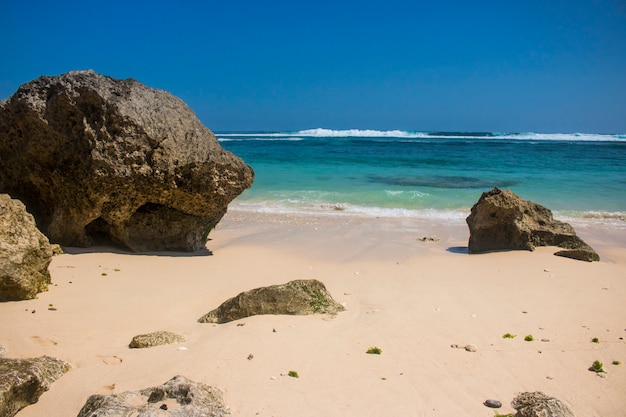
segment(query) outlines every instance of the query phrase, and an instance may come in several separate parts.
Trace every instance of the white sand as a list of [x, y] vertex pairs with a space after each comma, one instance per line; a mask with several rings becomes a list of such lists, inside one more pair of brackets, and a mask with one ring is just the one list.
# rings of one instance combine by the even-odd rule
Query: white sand
[[[539, 390], [565, 401], [578, 416], [622, 417], [626, 405], [626, 230], [598, 226], [577, 228], [577, 233], [599, 252], [602, 262], [589, 263], [553, 256], [554, 248], [541, 248], [534, 252], [514, 252], [467, 255], [467, 228], [463, 221], [436, 224], [410, 219], [364, 219], [339, 211], [316, 217], [281, 216], [231, 211], [213, 232], [207, 246], [214, 255], [164, 254], [135, 255], [115, 251], [73, 250], [54, 259], [50, 267], [53, 285], [36, 300], [0, 303], [0, 344], [7, 348], [6, 356], [23, 358], [47, 355], [68, 361], [73, 368], [34, 404], [20, 411], [18, 417], [75, 417], [90, 394], [137, 390], [161, 384], [177, 374], [221, 388], [234, 416], [493, 416], [495, 412], [482, 404], [485, 399], [499, 399], [504, 405], [499, 413], [513, 412], [509, 404], [517, 392]], [[222, 325], [200, 324], [196, 320], [228, 298], [251, 288], [313, 277], [323, 282], [337, 301], [345, 303], [347, 310], [333, 318], [320, 316], [257, 316]], [[132, 336], [165, 329], [185, 336], [185, 343], [145, 349], [128, 349]], [[588, 370], [594, 360], [602, 361], [607, 372], [605, 379]], [[475, 344], [477, 352], [451, 348], [451, 344]], [[382, 355], [369, 355], [364, 352], [373, 345], [382, 348]], [[439, 242], [420, 242], [419, 237], [439, 237]], [[289, 370], [297, 371], [300, 378], [287, 377]], [[504, 333], [517, 334], [515, 339], [502, 339]], [[531, 333], [536, 341], [523, 341]], [[617, 359], [625, 364], [611, 365]]]

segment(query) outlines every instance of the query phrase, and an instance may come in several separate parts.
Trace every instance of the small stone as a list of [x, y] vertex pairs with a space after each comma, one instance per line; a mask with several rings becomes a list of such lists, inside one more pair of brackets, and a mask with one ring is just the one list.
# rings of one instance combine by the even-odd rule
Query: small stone
[[546, 379], [551, 380], [555, 379], [554, 378], [553, 376], [546, 376]]
[[241, 327], [245, 326], [245, 323], [239, 323], [238, 322], [237, 327]]
[[477, 347], [476, 346], [472, 344], [469, 344], [465, 346], [464, 349], [469, 352], [475, 352], [477, 351]]
[[252, 360], [254, 357], [255, 356], [251, 353], [252, 354], [249, 354], [247, 358], [248, 360]]
[[541, 342], [547, 342], [545, 343], [550, 342], [550, 339], [544, 338], [543, 338], [542, 337]]
[[168, 410], [168, 408], [167, 404], [163, 403], [165, 404], [162, 404], [159, 408], [162, 410]]
[[488, 399], [483, 403], [486, 407], [493, 408], [500, 408], [502, 407], [502, 403], [500, 402], [501, 401]]
[[53, 307], [49, 307], [48, 310], [51, 311], [57, 311], [57, 308]]
[[32, 314], [36, 313], [36, 310], [32, 310], [31, 312]]
[[274, 327], [272, 331], [275, 333], [277, 332], [275, 328]]

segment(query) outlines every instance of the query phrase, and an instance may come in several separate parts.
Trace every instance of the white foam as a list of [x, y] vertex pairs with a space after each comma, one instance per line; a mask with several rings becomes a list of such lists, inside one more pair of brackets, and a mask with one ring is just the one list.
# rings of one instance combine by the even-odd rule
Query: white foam
[[626, 141], [626, 134], [565, 133], [537, 133], [533, 132], [517, 133], [504, 133], [494, 132], [486, 134], [476, 133], [445, 133], [438, 135], [437, 133], [399, 130], [348, 129], [340, 130], [321, 128], [316, 128], [291, 132], [225, 133], [217, 133], [218, 140], [296, 140], [303, 140], [307, 138], [351, 138], [355, 137], [368, 138], [424, 139], [442, 140], [440, 139], [505, 140], [548, 141], [603, 141], [622, 142]]

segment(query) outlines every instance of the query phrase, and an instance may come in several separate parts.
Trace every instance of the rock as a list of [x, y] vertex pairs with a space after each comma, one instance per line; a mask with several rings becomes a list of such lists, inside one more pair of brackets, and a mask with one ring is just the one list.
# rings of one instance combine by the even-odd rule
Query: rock
[[191, 381], [182, 376], [176, 376], [162, 385], [134, 392], [127, 392], [109, 395], [93, 395], [89, 397], [77, 417], [129, 417], [133, 416], [150, 417], [162, 416], [181, 417], [218, 417], [229, 416], [230, 412], [224, 402], [222, 392], [217, 388], [204, 384]]
[[89, 246], [101, 244], [114, 244], [136, 251], [165, 250], [196, 250], [204, 248], [208, 234], [225, 214], [229, 203], [253, 182], [254, 172], [242, 160], [222, 148], [211, 131], [202, 124], [184, 102], [167, 92], [150, 88], [132, 79], [118, 80], [89, 71], [73, 71], [60, 76], [42, 77], [21, 86], [14, 95], [0, 105], [0, 191], [22, 200], [50, 241], [70, 246]]
[[58, 359], [45, 356], [39, 358], [23, 359], [0, 358], [0, 417], [12, 417], [20, 410], [29, 405], [36, 403], [41, 395], [50, 388], [51, 384], [71, 368], [68, 364]]
[[169, 344], [183, 342], [185, 341], [184, 337], [177, 334], [165, 331], [151, 332], [153, 333], [144, 334], [133, 337], [129, 345], [129, 348], [147, 348], [156, 346]]
[[32, 299], [40, 292], [47, 291], [47, 287], [51, 280], [48, 268], [53, 254], [60, 252], [58, 245], [51, 245], [46, 237], [37, 229], [33, 216], [27, 212], [23, 203], [18, 200], [12, 199], [6, 194], [0, 194], [0, 301]]
[[517, 395], [511, 404], [514, 409], [517, 410], [516, 417], [575, 417], [574, 413], [570, 410], [568, 406], [556, 398], [548, 396], [541, 392], [525, 392]]
[[538, 246], [557, 246], [565, 249], [554, 254], [580, 260], [593, 261], [599, 261], [599, 256], [593, 249], [577, 236], [571, 225], [553, 219], [552, 211], [531, 201], [525, 200], [508, 190], [502, 190], [495, 188], [490, 191], [483, 193], [478, 201], [471, 209], [471, 213], [466, 219], [470, 232], [468, 250], [471, 254], [503, 250], [533, 250]]
[[316, 280], [295, 280], [285, 284], [259, 288], [244, 292], [226, 301], [217, 308], [197, 320], [202, 323], [224, 323], [250, 316], [262, 314], [284, 314], [288, 315], [323, 314], [335, 314], [344, 310], [343, 306], [335, 301], [322, 283]]
[[464, 349], [469, 352], [475, 352], [477, 351], [477, 347], [476, 346], [472, 344], [469, 344], [465, 346]]
[[502, 407], [502, 403], [500, 401], [496, 400], [488, 399], [483, 403], [486, 407], [493, 408], [500, 408]]

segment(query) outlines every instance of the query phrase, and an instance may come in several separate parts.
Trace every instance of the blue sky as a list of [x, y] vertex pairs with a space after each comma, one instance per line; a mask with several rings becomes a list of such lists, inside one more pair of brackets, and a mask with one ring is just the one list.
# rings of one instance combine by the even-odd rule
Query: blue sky
[[321, 127], [329, 128], [396, 129], [427, 131], [457, 131], [626, 133], [626, 0], [516, 1], [306, 1], [238, 0], [65, 2], [0, 0], [0, 99], [10, 96], [21, 84], [42, 75], [56, 75], [75, 69], [90, 69], [117, 78], [134, 78], [152, 87], [167, 90], [186, 101], [204, 124], [213, 130], [294, 130]]

